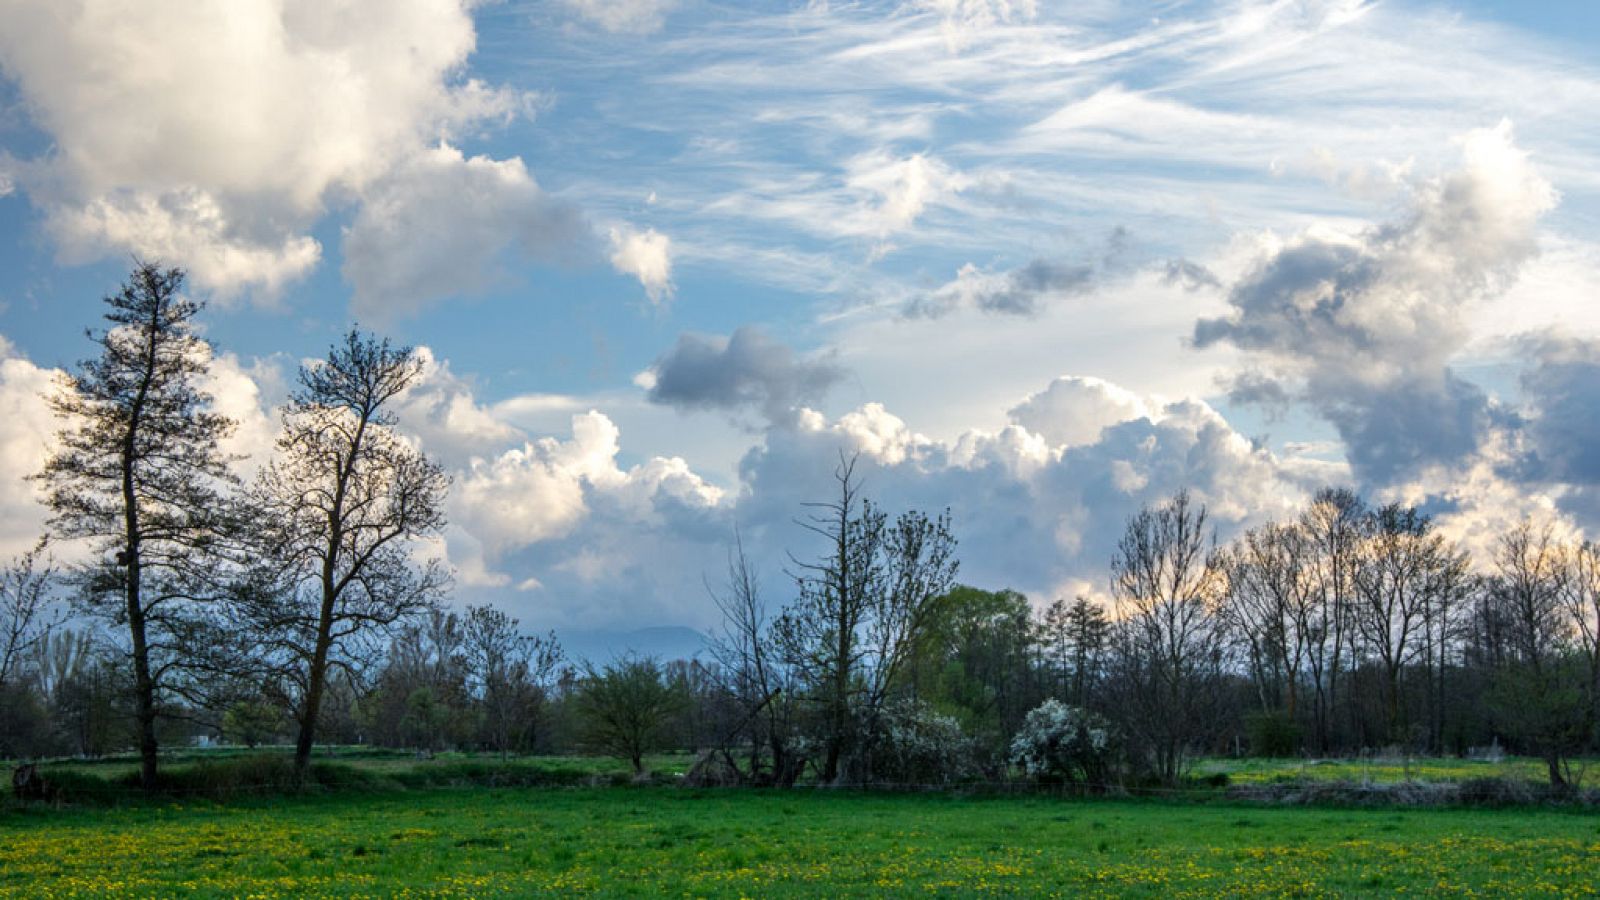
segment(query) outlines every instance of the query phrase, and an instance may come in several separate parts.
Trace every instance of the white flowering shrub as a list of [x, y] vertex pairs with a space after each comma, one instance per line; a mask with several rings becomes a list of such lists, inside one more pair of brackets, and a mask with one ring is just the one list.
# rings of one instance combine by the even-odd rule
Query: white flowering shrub
[[1070, 783], [1103, 784], [1108, 771], [1112, 752], [1110, 728], [1104, 719], [1088, 711], [1067, 705], [1051, 698], [1029, 712], [1011, 744], [1011, 758], [1030, 778], [1049, 781], [1062, 780]]
[[872, 757], [874, 777], [880, 781], [912, 785], [947, 784], [968, 777], [973, 771], [973, 744], [954, 717], [941, 714], [925, 704], [909, 701], [887, 707], [880, 721], [880, 734]]

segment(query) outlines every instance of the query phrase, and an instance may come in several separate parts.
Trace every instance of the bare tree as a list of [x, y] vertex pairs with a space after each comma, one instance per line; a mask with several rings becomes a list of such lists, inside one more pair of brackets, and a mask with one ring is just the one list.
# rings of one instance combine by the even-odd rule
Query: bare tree
[[1314, 608], [1306, 629], [1308, 667], [1314, 692], [1314, 713], [1317, 747], [1324, 753], [1331, 747], [1333, 716], [1338, 706], [1340, 686], [1352, 633], [1352, 599], [1366, 509], [1357, 495], [1348, 489], [1326, 488], [1319, 491], [1299, 518], [1299, 526], [1308, 543], [1310, 575], [1314, 586]]
[[1591, 721], [1600, 722], [1600, 545], [1592, 541], [1584, 541], [1573, 546], [1567, 557], [1568, 568], [1562, 600], [1572, 628], [1573, 636], [1588, 668], [1588, 675], [1585, 690], [1589, 697]]
[[799, 597], [778, 620], [775, 631], [783, 659], [807, 685], [821, 709], [824, 758], [821, 777], [826, 783], [839, 780], [847, 753], [865, 759], [861, 736], [870, 740], [889, 688], [911, 652], [931, 601], [951, 588], [957, 567], [947, 513], [936, 519], [914, 511], [903, 514], [891, 524], [885, 512], [861, 495], [853, 458], [842, 461], [835, 475], [840, 490], [836, 500], [806, 505], [817, 512], [800, 524], [828, 541], [829, 550], [817, 563], [795, 563]]
[[53, 609], [53, 586], [55, 571], [52, 561], [44, 557], [46, 542], [42, 540], [31, 549], [0, 569], [0, 692], [22, 674], [23, 667], [30, 664], [38, 647], [49, 638], [51, 631], [60, 621], [59, 611]]
[[1544, 759], [1552, 786], [1563, 789], [1572, 782], [1566, 763], [1590, 736], [1589, 704], [1565, 659], [1573, 624], [1563, 603], [1571, 574], [1565, 550], [1548, 525], [1540, 527], [1526, 520], [1500, 537], [1494, 559], [1496, 573], [1489, 586], [1489, 597], [1505, 629], [1510, 652], [1501, 662], [1490, 700], [1501, 723], [1530, 750]]
[[436, 464], [396, 433], [392, 404], [421, 374], [422, 362], [414, 352], [352, 329], [322, 362], [301, 367], [298, 387], [285, 411], [277, 456], [262, 472], [255, 491], [262, 546], [276, 567], [271, 589], [258, 592], [252, 605], [260, 632], [266, 635], [298, 697], [295, 766], [302, 775], [308, 766], [330, 667], [354, 665], [374, 650], [374, 637], [433, 608], [448, 584], [448, 572], [437, 561], [418, 566], [411, 555], [415, 541], [437, 535], [445, 525], [443, 503], [450, 480]]
[[1351, 615], [1363, 648], [1379, 665], [1388, 739], [1403, 740], [1410, 723], [1401, 688], [1401, 672], [1425, 647], [1428, 620], [1468, 588], [1469, 558], [1435, 530], [1430, 519], [1414, 508], [1392, 503], [1370, 514], [1354, 580], [1355, 598]]
[[1138, 748], [1143, 750], [1155, 774], [1169, 784], [1177, 781], [1205, 737], [1215, 727], [1219, 677], [1224, 668], [1225, 636], [1220, 613], [1227, 582], [1225, 569], [1203, 505], [1195, 503], [1186, 489], [1158, 508], [1145, 508], [1130, 519], [1112, 562], [1111, 588], [1117, 611], [1113, 681], [1117, 683], [1117, 711]]
[[469, 607], [464, 625], [463, 648], [470, 689], [474, 692], [482, 715], [482, 731], [489, 747], [504, 756], [512, 749], [531, 747], [536, 740], [552, 679], [563, 658], [562, 650], [553, 632], [543, 638], [520, 634], [518, 620], [497, 609], [485, 605]]
[[[737, 532], [729, 556], [726, 584], [722, 590], [708, 588], [723, 617], [722, 627], [711, 643], [711, 653], [716, 660], [725, 691], [732, 697], [739, 718], [722, 743], [730, 743], [742, 734], [749, 738], [748, 777], [755, 782], [792, 786], [800, 773], [800, 762], [791, 749], [794, 737], [792, 672], [776, 658], [777, 650], [765, 604], [760, 594], [758, 574], [745, 553], [742, 537]], [[765, 758], [770, 758], [770, 769], [766, 768]]]
[[66, 425], [59, 435], [59, 446], [38, 476], [45, 486], [51, 526], [62, 537], [92, 540], [98, 552], [115, 561], [89, 567], [81, 574], [90, 609], [127, 630], [143, 786], [153, 788], [157, 777], [158, 751], [155, 723], [161, 711], [161, 695], [188, 661], [211, 643], [201, 638], [196, 605], [213, 594], [216, 544], [223, 529], [221, 490], [233, 481], [219, 443], [234, 423], [209, 409], [210, 399], [197, 385], [211, 358], [211, 346], [196, 333], [194, 320], [202, 305], [181, 293], [185, 273], [140, 262], [118, 293], [107, 297], [109, 329], [89, 335], [101, 349], [100, 357], [82, 362], [78, 373], [65, 376], [49, 402]]
[[1228, 602], [1226, 608], [1230, 624], [1246, 645], [1264, 711], [1281, 709], [1292, 723], [1299, 712], [1299, 690], [1319, 612], [1315, 582], [1310, 566], [1311, 542], [1298, 526], [1271, 523], [1245, 533], [1228, 559]]

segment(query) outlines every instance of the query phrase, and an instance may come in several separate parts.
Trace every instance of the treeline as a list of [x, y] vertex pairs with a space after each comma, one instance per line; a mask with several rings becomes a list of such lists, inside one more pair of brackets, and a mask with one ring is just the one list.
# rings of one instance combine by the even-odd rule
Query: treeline
[[1379, 749], [1436, 756], [1491, 748], [1543, 758], [1553, 787], [1575, 783], [1574, 760], [1596, 750], [1600, 705], [1600, 547], [1526, 522], [1501, 535], [1488, 559], [1473, 560], [1415, 507], [1369, 505], [1348, 490], [1325, 489], [1293, 520], [1266, 524], [1220, 546], [1204, 507], [1185, 491], [1130, 518], [1110, 562], [1109, 603], [1063, 598], [1038, 611], [1022, 594], [962, 586], [948, 514], [888, 513], [865, 496], [852, 459], [842, 459], [832, 498], [808, 506], [802, 524], [824, 549], [815, 558], [785, 561], [792, 591], [769, 603], [756, 566], [737, 539], [715, 598], [724, 620], [700, 658], [667, 662], [633, 656], [600, 665], [565, 660], [553, 636], [527, 637], [515, 620], [492, 608], [448, 609], [449, 573], [417, 552], [442, 530], [447, 476], [394, 428], [393, 402], [421, 373], [415, 354], [355, 330], [298, 376], [273, 457], [246, 483], [218, 447], [231, 428], [198, 387], [212, 352], [193, 326], [200, 306], [179, 294], [183, 273], [142, 265], [108, 303], [110, 327], [93, 335], [101, 355], [81, 364], [50, 399], [64, 420], [55, 451], [37, 480], [52, 512], [51, 537], [89, 547], [86, 562], [56, 566], [45, 543], [0, 572], [0, 756], [90, 755], [138, 748], [145, 785], [158, 785], [159, 746], [218, 734], [238, 744], [291, 742], [302, 773], [317, 742], [497, 752], [609, 752], [644, 770], [648, 753], [669, 749], [699, 753], [692, 780], [728, 784], [931, 784], [1024, 777], [1095, 787], [1138, 780], [1177, 785], [1199, 754], [1344, 756]]

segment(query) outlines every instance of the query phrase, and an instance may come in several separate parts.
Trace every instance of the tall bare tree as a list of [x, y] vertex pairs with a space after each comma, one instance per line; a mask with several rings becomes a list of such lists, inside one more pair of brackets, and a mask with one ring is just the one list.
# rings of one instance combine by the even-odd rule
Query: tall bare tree
[[1392, 503], [1369, 515], [1354, 581], [1355, 597], [1351, 616], [1362, 647], [1379, 667], [1388, 740], [1408, 739], [1409, 713], [1402, 690], [1401, 672], [1426, 650], [1430, 620], [1455, 603], [1470, 587], [1468, 557], [1435, 529], [1430, 518], [1414, 508]]
[[445, 523], [443, 503], [450, 481], [437, 464], [395, 432], [394, 402], [422, 373], [422, 361], [413, 351], [352, 329], [324, 360], [299, 369], [299, 386], [285, 411], [275, 459], [263, 469], [255, 491], [262, 547], [277, 566], [270, 590], [257, 591], [252, 609], [297, 696], [296, 769], [303, 774], [308, 767], [331, 666], [353, 667], [374, 650], [374, 637], [433, 608], [450, 581], [447, 570], [436, 561], [418, 565], [412, 556], [416, 541], [438, 535]]
[[1591, 715], [1596, 722], [1600, 722], [1600, 545], [1593, 541], [1582, 541], [1573, 546], [1567, 556], [1568, 569], [1563, 596], [1563, 602], [1573, 630], [1573, 636], [1588, 668], [1588, 677], [1585, 689], [1590, 701]]
[[862, 496], [853, 458], [842, 461], [835, 475], [839, 490], [835, 500], [807, 505], [816, 512], [801, 524], [827, 541], [828, 551], [815, 563], [796, 563], [799, 596], [777, 621], [776, 635], [784, 662], [794, 668], [821, 708], [824, 759], [820, 777], [827, 783], [839, 780], [846, 755], [869, 749], [857, 738], [871, 738], [890, 686], [911, 654], [931, 601], [951, 588], [957, 568], [947, 512], [936, 519], [912, 510], [890, 523], [886, 513]]
[[108, 329], [89, 335], [102, 352], [63, 378], [49, 401], [64, 425], [57, 447], [38, 476], [45, 486], [52, 530], [64, 537], [90, 540], [106, 560], [81, 572], [90, 609], [127, 631], [143, 786], [153, 788], [158, 774], [157, 719], [163, 695], [192, 654], [205, 650], [196, 606], [214, 593], [215, 554], [226, 508], [221, 498], [232, 478], [218, 442], [231, 432], [234, 423], [210, 409], [210, 398], [198, 387], [211, 358], [211, 346], [195, 332], [195, 319], [203, 304], [181, 293], [185, 273], [140, 262], [117, 294], [106, 297]]
[[1315, 587], [1315, 607], [1307, 631], [1307, 665], [1314, 693], [1314, 719], [1318, 751], [1326, 752], [1331, 746], [1333, 718], [1340, 698], [1340, 684], [1349, 655], [1352, 599], [1366, 509], [1358, 496], [1348, 489], [1325, 488], [1317, 492], [1309, 506], [1302, 513], [1298, 523], [1309, 545], [1311, 578]]
[[742, 735], [748, 738], [747, 776], [756, 783], [791, 787], [800, 774], [799, 760], [792, 751], [794, 735], [794, 682], [791, 669], [780, 661], [771, 622], [760, 588], [758, 573], [745, 552], [741, 534], [735, 533], [734, 546], [730, 549], [726, 582], [722, 589], [707, 587], [724, 619], [710, 646], [724, 690], [732, 698], [737, 718], [723, 743], [730, 743]]
[[1158, 778], [1169, 783], [1177, 782], [1192, 755], [1216, 723], [1218, 684], [1225, 662], [1226, 643], [1221, 611], [1228, 578], [1205, 509], [1184, 489], [1158, 508], [1146, 508], [1130, 518], [1112, 562], [1111, 589], [1117, 609], [1113, 679], [1117, 685], [1119, 714]]
[[1526, 520], [1500, 536], [1494, 558], [1495, 576], [1489, 583], [1489, 597], [1505, 630], [1509, 652], [1501, 661], [1490, 699], [1502, 726], [1545, 761], [1551, 786], [1564, 789], [1572, 781], [1566, 763], [1592, 735], [1591, 707], [1567, 655], [1575, 626], [1564, 603], [1572, 573], [1565, 549], [1549, 525], [1539, 526]]
[[1315, 582], [1310, 564], [1311, 542], [1298, 526], [1271, 523], [1245, 533], [1228, 557], [1228, 620], [1248, 648], [1252, 671], [1266, 711], [1281, 709], [1292, 723], [1299, 712], [1299, 690], [1319, 612]]

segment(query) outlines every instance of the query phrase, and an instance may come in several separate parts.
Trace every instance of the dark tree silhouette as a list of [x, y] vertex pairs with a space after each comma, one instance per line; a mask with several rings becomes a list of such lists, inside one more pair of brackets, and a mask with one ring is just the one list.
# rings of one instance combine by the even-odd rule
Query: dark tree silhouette
[[102, 349], [99, 357], [81, 362], [78, 373], [66, 375], [49, 401], [64, 424], [58, 447], [38, 476], [45, 486], [51, 526], [61, 536], [91, 540], [106, 560], [81, 572], [89, 609], [127, 630], [143, 786], [153, 788], [158, 768], [156, 728], [163, 688], [205, 649], [196, 608], [213, 593], [214, 559], [226, 507], [220, 492], [233, 481], [218, 442], [230, 432], [234, 423], [208, 409], [210, 398], [197, 386], [211, 359], [211, 346], [195, 332], [194, 320], [203, 304], [182, 294], [184, 272], [139, 262], [119, 292], [106, 298], [108, 329], [88, 335]]
[[353, 328], [323, 361], [300, 368], [298, 388], [285, 411], [277, 456], [262, 472], [255, 491], [259, 534], [267, 556], [276, 566], [269, 589], [254, 592], [251, 613], [297, 697], [296, 770], [303, 775], [309, 764], [330, 667], [354, 665], [378, 649], [372, 638], [435, 607], [450, 578], [437, 561], [419, 565], [412, 558], [413, 542], [439, 534], [445, 523], [442, 506], [450, 480], [438, 466], [394, 431], [393, 402], [419, 377], [423, 364], [411, 348], [399, 348]]

